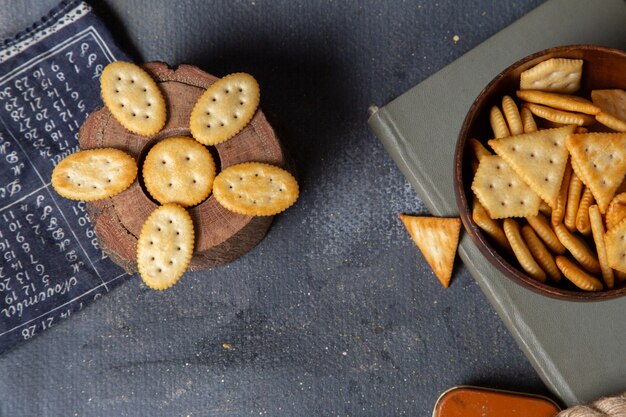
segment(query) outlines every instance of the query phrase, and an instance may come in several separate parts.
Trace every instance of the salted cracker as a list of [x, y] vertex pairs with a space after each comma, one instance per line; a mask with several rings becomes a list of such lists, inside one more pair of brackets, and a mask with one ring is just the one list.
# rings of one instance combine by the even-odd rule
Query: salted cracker
[[553, 229], [545, 216], [541, 212], [535, 216], [527, 217], [527, 221], [536, 233], [550, 249], [553, 252], [557, 254], [565, 254], [566, 249], [557, 237]]
[[617, 189], [623, 181], [626, 174], [626, 133], [589, 133], [585, 134], [576, 134], [568, 136], [566, 140], [566, 146], [571, 155], [573, 169], [586, 186], [590, 188], [601, 212], [605, 213], [607, 208]]
[[444, 287], [448, 288], [450, 283], [458, 244], [461, 225], [460, 218], [440, 218], [411, 216], [401, 213], [400, 218], [411, 236], [412, 239], [421, 251], [437, 277]]
[[607, 209], [606, 214], [606, 223], [607, 229], [612, 229], [622, 221], [626, 216], [626, 193], [623, 192], [615, 195], [612, 199]]
[[539, 265], [533, 256], [528, 246], [521, 233], [519, 224], [513, 219], [505, 219], [503, 223], [503, 228], [512, 249], [521, 267], [533, 278], [541, 282], [545, 282], [546, 278], [546, 273]]
[[530, 133], [538, 130], [538, 128], [532, 114], [528, 108], [524, 107], [521, 108], [520, 114], [522, 121], [524, 129], [524, 133]]
[[557, 109], [568, 111], [594, 115], [600, 112], [600, 108], [595, 105], [590, 101], [578, 96], [554, 93], [536, 90], [518, 90], [516, 93], [517, 97], [527, 102], [543, 105]]
[[621, 89], [607, 89], [603, 90], [593, 90], [591, 93], [592, 102], [604, 112], [610, 114], [623, 121], [626, 121], [626, 91]]
[[189, 137], [171, 137], [161, 141], [151, 148], [145, 159], [142, 170], [142, 174], [145, 186], [150, 195], [161, 204], [170, 203], [177, 203], [184, 207], [196, 205], [208, 197], [211, 191], [216, 171], [215, 163], [209, 151], [201, 144]]
[[500, 156], [484, 156], [481, 160], [473, 181], [471, 188], [482, 205], [493, 219], [512, 217], [527, 217], [537, 215], [541, 199], [537, 193], [530, 188]]
[[586, 126], [594, 124], [596, 120], [593, 116], [587, 114], [570, 112], [559, 110], [549, 107], [533, 103], [527, 103], [523, 105], [530, 110], [530, 112], [536, 116], [558, 124], [565, 125], [574, 124], [580, 126]]
[[137, 166], [135, 161], [131, 156], [120, 150], [111, 148], [102, 148], [80, 151], [70, 155], [62, 160], [53, 170], [51, 181], [53, 188], [63, 197], [74, 200], [92, 201], [111, 197], [123, 191], [130, 186], [137, 176]]
[[216, 178], [213, 187], [213, 193], [217, 201], [224, 207], [233, 212], [246, 215], [261, 216], [275, 215], [285, 210], [296, 202], [299, 192], [298, 183], [290, 173], [278, 167], [263, 163], [249, 162], [231, 166], [221, 171]]
[[589, 208], [595, 201], [593, 195], [588, 187], [585, 187], [579, 204], [577, 213], [576, 218], [576, 228], [580, 233], [584, 235], [588, 235], [592, 232], [590, 223], [589, 214]]
[[510, 132], [504, 116], [500, 110], [497, 106], [493, 106], [490, 111], [490, 124], [495, 138], [500, 138], [510, 136]]
[[156, 290], [164, 290], [177, 282], [186, 270], [192, 257], [194, 245], [194, 229], [192, 220], [188, 212], [182, 207], [176, 204], [166, 204], [156, 209], [148, 218], [142, 228], [137, 245], [137, 260], [139, 272], [142, 279], [147, 286]]
[[566, 278], [579, 288], [586, 291], [599, 291], [603, 289], [602, 284], [599, 280], [582, 269], [569, 259], [564, 256], [556, 256], [556, 262], [557, 266]]
[[601, 112], [595, 115], [596, 120], [603, 125], [617, 132], [626, 132], [626, 121], [618, 118], [609, 113]]
[[575, 126], [566, 126], [561, 128], [541, 130], [500, 139], [492, 139], [488, 143], [532, 189], [536, 193], [554, 209], [556, 204], [568, 157], [567, 150], [564, 145], [566, 136], [574, 132]]
[[197, 101], [192, 111], [190, 119], [190, 128], [192, 136], [203, 145], [215, 145], [223, 142], [234, 136], [249, 123], [255, 113], [259, 103], [260, 97], [259, 85], [251, 75], [244, 73], [234, 73], [220, 79], [210, 86]]
[[105, 105], [117, 121], [124, 127], [130, 131], [145, 136], [154, 135], [162, 129], [166, 121], [166, 105], [162, 94], [156, 82], [147, 72], [137, 65], [127, 62], [117, 61], [106, 66], [101, 75], [100, 81], [102, 98]]
[[520, 78], [520, 89], [524, 90], [528, 89], [566, 93], [572, 93], [577, 91], [580, 87], [580, 81], [582, 76], [583, 60], [579, 59], [553, 58], [542, 62], [527, 70], [521, 73]]
[[600, 265], [596, 256], [586, 243], [586, 242], [579, 237], [573, 234], [561, 223], [553, 226], [556, 235], [561, 242], [577, 261], [588, 271], [595, 274], [599, 274], [601, 271]]
[[506, 119], [508, 128], [511, 135], [516, 135], [524, 133], [524, 129], [520, 113], [516, 104], [514, 100], [510, 96], [506, 95], [502, 98], [502, 110], [504, 115]]
[[589, 214], [591, 227], [594, 241], [601, 269], [602, 276], [607, 288], [611, 289], [614, 285], [614, 274], [612, 268], [609, 266], [606, 248], [605, 237], [605, 230], [603, 220], [597, 205], [594, 205], [589, 208]]
[[582, 182], [575, 173], [572, 173], [568, 190], [568, 195], [565, 214], [563, 220], [564, 225], [572, 232], [576, 231], [576, 217], [578, 212], [583, 186]]
[[624, 219], [616, 226], [606, 232], [605, 236], [605, 240], [608, 264], [613, 269], [626, 273], [626, 219]]
[[492, 219], [484, 208], [480, 203], [477, 198], [475, 198], [472, 207], [472, 218], [477, 225], [495, 241], [498, 246], [508, 251], [511, 250], [507, 239], [498, 221]]
[[557, 282], [561, 280], [561, 273], [555, 263], [554, 257], [535, 233], [532, 227], [528, 225], [524, 225], [521, 230], [521, 233], [534, 259], [547, 275], [552, 279]]

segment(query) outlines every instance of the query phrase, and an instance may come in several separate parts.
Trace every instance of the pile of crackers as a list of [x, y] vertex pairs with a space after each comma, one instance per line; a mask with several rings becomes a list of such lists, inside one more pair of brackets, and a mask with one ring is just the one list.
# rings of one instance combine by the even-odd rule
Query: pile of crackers
[[[251, 161], [231, 166], [216, 174], [216, 165], [208, 146], [214, 146], [232, 138], [248, 124], [257, 110], [260, 99], [259, 85], [253, 77], [244, 73], [235, 73], [221, 78], [205, 91], [194, 106], [189, 122], [191, 137], [181, 136], [169, 137], [158, 142], [149, 151], [141, 168], [141, 172], [147, 193], [160, 205], [144, 223], [137, 244], [137, 260], [139, 272], [147, 286], [162, 291], [177, 282], [186, 270], [193, 256], [195, 236], [193, 221], [186, 209], [204, 202], [212, 193], [218, 203], [234, 213], [253, 216], [270, 216], [280, 213], [295, 203], [299, 193], [298, 183], [290, 173], [276, 166]], [[153, 136], [162, 130], [168, 117], [165, 99], [158, 85], [150, 75], [140, 67], [130, 63], [118, 61], [108, 65], [101, 74], [101, 94], [105, 105], [120, 124], [130, 131], [143, 136]], [[56, 166], [52, 174], [52, 186], [62, 196], [69, 199], [91, 201], [111, 197], [127, 189], [136, 179], [139, 168], [133, 157], [118, 149], [107, 148], [80, 151], [67, 157]]]
[[540, 282], [560, 282], [563, 276], [581, 290], [594, 291], [614, 288], [616, 281], [626, 280], [626, 136], [626, 91], [618, 89], [593, 90], [588, 98], [577, 95], [585, 63], [578, 59], [552, 58], [520, 74], [520, 88], [516, 93], [518, 101], [509, 96], [503, 97], [501, 107], [493, 106], [489, 115], [494, 137], [486, 142], [495, 155], [476, 139], [470, 139], [470, 145], [474, 153], [472, 190], [475, 196], [472, 215], [474, 221], [503, 253], [513, 253], [523, 271]]

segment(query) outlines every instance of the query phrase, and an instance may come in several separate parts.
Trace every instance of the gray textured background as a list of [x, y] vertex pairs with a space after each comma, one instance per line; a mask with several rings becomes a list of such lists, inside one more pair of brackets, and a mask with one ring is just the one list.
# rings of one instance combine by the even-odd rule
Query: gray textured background
[[[84, 311], [0, 358], [0, 416], [299, 416], [303, 415], [336, 416], [429, 415], [439, 393], [454, 384], [468, 384], [545, 393], [544, 387], [466, 270], [458, 264], [450, 289], [443, 290], [398, 220], [398, 213], [424, 214], [424, 206], [366, 125], [367, 107], [391, 100], [538, 5], [541, 1], [320, 1], [260, 0], [211, 2], [135, 1], [111, 0], [94, 5], [121, 42], [138, 59], [194, 64], [218, 76], [235, 71], [250, 71], [261, 83], [263, 108], [297, 163], [302, 193], [297, 205], [278, 217], [265, 240], [242, 259], [216, 270], [186, 274], [176, 286], [163, 293], [148, 290], [136, 277]], [[6, 37], [42, 16], [56, 1], [1, 1], [0, 6], [0, 37]]]

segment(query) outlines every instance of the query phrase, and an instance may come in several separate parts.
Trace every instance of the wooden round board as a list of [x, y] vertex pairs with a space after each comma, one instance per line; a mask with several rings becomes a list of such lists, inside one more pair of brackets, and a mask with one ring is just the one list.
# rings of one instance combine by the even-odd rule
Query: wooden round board
[[[174, 70], [163, 63], [144, 63], [143, 68], [150, 73], [160, 86], [167, 104], [168, 119], [164, 128], [154, 136], [146, 137], [132, 133], [121, 126], [105, 107], [93, 112], [81, 127], [78, 137], [81, 149], [103, 148], [110, 147], [126, 151], [135, 158], [139, 167], [138, 177], [128, 189], [113, 197], [98, 201], [87, 203], [88, 212], [102, 248], [115, 262], [131, 273], [137, 272], [136, 258], [137, 240], [143, 224], [153, 210], [158, 206], [145, 191], [141, 178], [141, 165], [149, 149], [160, 140], [174, 136], [190, 136], [189, 117], [196, 102], [205, 89], [219, 79], [193, 66], [183, 64]], [[273, 216], [257, 217], [240, 215], [229, 211], [218, 204], [212, 196], [189, 210], [194, 223], [196, 240], [194, 254], [188, 270], [197, 270], [225, 264], [243, 255], [263, 239], [272, 221]], [[286, 158], [277, 136], [259, 108], [249, 124], [233, 138], [213, 148], [217, 166], [223, 168], [246, 161], [264, 162], [286, 168]]]

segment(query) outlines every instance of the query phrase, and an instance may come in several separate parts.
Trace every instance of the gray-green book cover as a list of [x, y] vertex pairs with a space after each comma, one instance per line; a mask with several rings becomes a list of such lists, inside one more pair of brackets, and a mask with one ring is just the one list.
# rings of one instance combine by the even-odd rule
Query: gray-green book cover
[[[456, 139], [465, 115], [476, 96], [491, 79], [510, 64], [531, 53], [554, 46], [573, 44], [596, 44], [626, 50], [626, 2], [622, 0], [550, 0], [398, 98], [379, 109], [374, 109], [368, 123], [434, 216], [458, 216], [453, 189], [453, 158]], [[603, 302], [581, 303], [556, 300], [533, 293], [507, 279], [483, 257], [468, 236], [464, 235], [458, 250], [461, 258], [547, 386], [569, 406], [626, 390], [626, 297]]]

